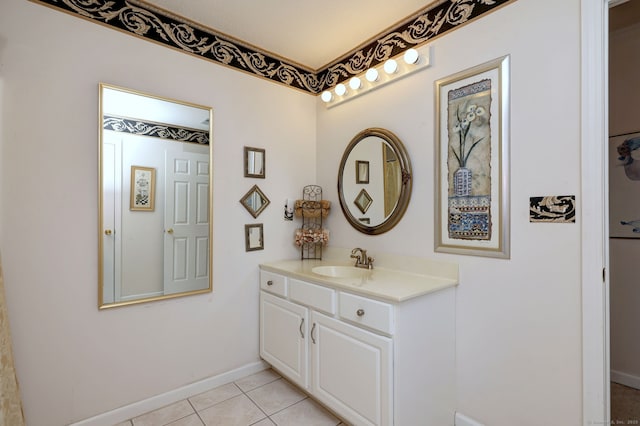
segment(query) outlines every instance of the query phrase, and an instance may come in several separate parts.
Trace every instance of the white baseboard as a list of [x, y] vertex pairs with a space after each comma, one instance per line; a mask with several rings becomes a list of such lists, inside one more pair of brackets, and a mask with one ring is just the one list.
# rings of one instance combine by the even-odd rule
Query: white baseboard
[[455, 416], [455, 426], [484, 426], [484, 425], [456, 411]]
[[614, 370], [610, 370], [610, 377], [611, 381], [627, 386], [632, 387], [636, 389], [640, 389], [640, 377]]
[[150, 398], [127, 405], [69, 425], [70, 426], [111, 426], [143, 414], [163, 407], [236, 380], [269, 368], [266, 363], [261, 361], [249, 364], [236, 369], [190, 384]]

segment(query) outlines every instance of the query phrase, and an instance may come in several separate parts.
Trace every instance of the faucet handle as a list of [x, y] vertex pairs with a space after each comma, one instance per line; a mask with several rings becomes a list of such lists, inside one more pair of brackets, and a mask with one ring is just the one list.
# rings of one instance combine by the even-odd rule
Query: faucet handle
[[371, 257], [367, 257], [367, 263], [368, 269], [373, 269], [373, 263], [375, 260], [375, 259]]

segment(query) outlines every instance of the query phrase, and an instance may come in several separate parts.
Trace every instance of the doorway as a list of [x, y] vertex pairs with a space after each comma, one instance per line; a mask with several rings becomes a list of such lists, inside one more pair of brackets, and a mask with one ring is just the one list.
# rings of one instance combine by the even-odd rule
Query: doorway
[[640, 0], [627, 0], [609, 8], [609, 192], [609, 243], [610, 281], [609, 285], [610, 375], [611, 380], [610, 403], [612, 424], [640, 424], [640, 278], [637, 272], [636, 264], [640, 255], [640, 148], [640, 83], [637, 78], [640, 61]]

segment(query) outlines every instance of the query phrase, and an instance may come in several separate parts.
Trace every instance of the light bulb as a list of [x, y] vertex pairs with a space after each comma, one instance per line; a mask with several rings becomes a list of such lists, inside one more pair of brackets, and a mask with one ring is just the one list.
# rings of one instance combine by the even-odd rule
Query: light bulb
[[357, 77], [352, 77], [349, 82], [349, 85], [351, 89], [356, 90], [360, 88], [361, 86], [361, 80]]
[[339, 96], [343, 96], [346, 92], [346, 87], [344, 84], [340, 83], [335, 88], [335, 93]]
[[408, 64], [414, 64], [418, 62], [419, 58], [419, 54], [417, 50], [412, 48], [410, 49], [409, 49], [405, 52], [403, 57], [405, 62]]
[[388, 74], [392, 74], [396, 72], [398, 68], [398, 66], [397, 62], [393, 59], [390, 59], [385, 62], [383, 67], [385, 72]]
[[378, 78], [378, 72], [375, 68], [371, 68], [366, 71], [365, 78], [370, 82], [375, 82]]
[[321, 98], [323, 102], [327, 103], [331, 101], [333, 97], [330, 91], [325, 91], [321, 93]]

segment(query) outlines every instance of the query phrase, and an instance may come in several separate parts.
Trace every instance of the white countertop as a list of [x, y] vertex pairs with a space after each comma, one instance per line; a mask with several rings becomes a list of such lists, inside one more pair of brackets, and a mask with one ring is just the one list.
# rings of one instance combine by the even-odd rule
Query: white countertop
[[342, 261], [334, 259], [320, 260], [285, 260], [260, 264], [261, 269], [294, 278], [322, 285], [395, 303], [401, 302], [427, 294], [458, 285], [458, 275], [457, 266], [419, 259], [411, 258], [401, 258], [402, 260], [411, 259], [408, 261], [399, 262], [405, 265], [409, 264], [414, 266], [403, 270], [399, 269], [374, 266], [372, 270], [362, 269], [362, 276], [346, 278], [330, 277], [314, 273], [312, 269], [318, 266], [354, 266], [353, 262]]

